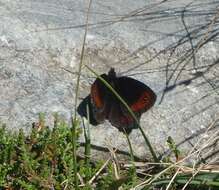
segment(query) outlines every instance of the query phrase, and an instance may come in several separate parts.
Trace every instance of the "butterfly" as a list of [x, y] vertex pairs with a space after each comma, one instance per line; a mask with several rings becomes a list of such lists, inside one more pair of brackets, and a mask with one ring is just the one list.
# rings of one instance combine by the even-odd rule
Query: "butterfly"
[[[115, 71], [112, 67], [108, 73], [109, 74], [103, 74], [99, 76], [104, 79], [118, 94], [127, 104], [135, 115], [136, 119], [135, 120], [126, 107], [106, 85], [98, 77], [91, 86], [90, 94], [82, 100], [77, 109], [78, 113], [82, 116], [88, 118], [89, 115], [89, 120], [92, 125], [97, 125], [104, 122], [105, 120], [109, 120], [110, 123], [120, 131], [125, 132], [129, 134], [133, 129], [138, 128], [138, 124], [140, 120], [141, 115], [148, 110], [153, 106], [156, 100], [156, 95], [153, 90], [143, 83], [130, 77], [123, 76], [118, 78]], [[86, 111], [88, 106], [88, 112]]]

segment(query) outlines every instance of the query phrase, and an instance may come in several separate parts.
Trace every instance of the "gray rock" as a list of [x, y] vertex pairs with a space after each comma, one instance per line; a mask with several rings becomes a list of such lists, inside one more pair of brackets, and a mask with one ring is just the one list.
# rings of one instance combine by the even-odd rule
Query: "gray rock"
[[[217, 0], [207, 0], [147, 1], [143, 0], [135, 1], [122, 0], [116, 1], [93, 1], [89, 17], [89, 24], [84, 62], [100, 74], [108, 71], [110, 67], [115, 67], [119, 74], [133, 77], [143, 82], [152, 88], [158, 96], [155, 106], [141, 117], [141, 125], [158, 153], [163, 154], [168, 148], [165, 142], [169, 135], [173, 138], [184, 154], [191, 150], [195, 143], [203, 136], [200, 146], [214, 134], [218, 132], [217, 122], [208, 133], [204, 133], [210, 123], [218, 117], [219, 70], [218, 63], [219, 48], [218, 39], [218, 12], [217, 8], [219, 4]], [[8, 128], [15, 129], [24, 127], [28, 132], [32, 122], [36, 121], [39, 112], [45, 112], [47, 116], [47, 124], [51, 125], [53, 121], [52, 112], [57, 112], [69, 121], [74, 105], [75, 88], [77, 72], [85, 27], [87, 4], [83, 1], [50, 1], [13, 0], [9, 1], [0, 1], [1, 25], [0, 34], [0, 120], [7, 124]], [[128, 152], [126, 138], [107, 122], [95, 127], [91, 126], [91, 141], [94, 147], [116, 147], [120, 150]], [[147, 158], [151, 156], [139, 131], [134, 129], [130, 136], [135, 155], [141, 158]], [[80, 88], [80, 98], [85, 97], [89, 92], [94, 76], [83, 67]], [[212, 140], [211, 152], [206, 157], [213, 152], [218, 152], [219, 145]], [[66, 72], [63, 68], [71, 70], [73, 74]], [[92, 151], [96, 156], [100, 157], [99, 152]], [[83, 134], [81, 139], [83, 143]]]

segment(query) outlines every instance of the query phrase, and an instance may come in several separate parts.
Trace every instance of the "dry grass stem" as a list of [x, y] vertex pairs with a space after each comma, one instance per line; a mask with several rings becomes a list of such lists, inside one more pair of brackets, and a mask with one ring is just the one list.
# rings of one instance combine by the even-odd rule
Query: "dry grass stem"
[[166, 188], [166, 190], [170, 190], [168, 189], [172, 186], [171, 185], [178, 174], [180, 170], [180, 168], [177, 169], [177, 170], [170, 181]]
[[[106, 161], [102, 166], [96, 173], [89, 181], [88, 184], [92, 184], [95, 179], [99, 176], [102, 171], [108, 164], [112, 159], [112, 157], [109, 157]], [[114, 153], [116, 151], [115, 149]]]

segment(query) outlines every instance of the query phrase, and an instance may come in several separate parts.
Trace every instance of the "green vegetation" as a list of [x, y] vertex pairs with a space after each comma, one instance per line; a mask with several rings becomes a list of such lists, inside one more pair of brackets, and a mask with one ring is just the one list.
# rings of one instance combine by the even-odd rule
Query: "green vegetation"
[[76, 133], [72, 133], [72, 127], [68, 126], [63, 120], [59, 119], [57, 114], [54, 115], [54, 125], [50, 128], [45, 126], [44, 115], [40, 113], [39, 122], [33, 124], [31, 132], [27, 135], [21, 130], [17, 133], [8, 132], [5, 125], [0, 126], [0, 189], [25, 189], [29, 190], [42, 189], [53, 189], [57, 190], [66, 189], [81, 189], [85, 190], [92, 189], [128, 189], [140, 187], [144, 189], [152, 189], [156, 187], [158, 189], [181, 189], [187, 185], [187, 189], [219, 189], [219, 172], [216, 166], [210, 169], [206, 169], [200, 165], [194, 168], [187, 165], [182, 164], [184, 159], [179, 160], [179, 151], [175, 145], [172, 138], [168, 138], [168, 143], [176, 159], [174, 163], [170, 157], [166, 158], [167, 162], [148, 163], [140, 162], [134, 162], [131, 155], [131, 162], [123, 163], [117, 161], [116, 156], [116, 150], [111, 151], [111, 155], [107, 161], [91, 161], [91, 153], [89, 131], [84, 125], [85, 138], [86, 139], [84, 156], [78, 156], [77, 151], [79, 147], [78, 138], [82, 131], [78, 122], [72, 124]]

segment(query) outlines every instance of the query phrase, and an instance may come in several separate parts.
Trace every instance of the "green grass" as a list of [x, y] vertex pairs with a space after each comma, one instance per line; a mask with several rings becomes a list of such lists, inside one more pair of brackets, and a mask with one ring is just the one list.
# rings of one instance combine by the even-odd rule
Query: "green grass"
[[[75, 128], [76, 134], [73, 136], [77, 139], [72, 139], [72, 127], [68, 126], [64, 121], [58, 119], [58, 115], [54, 115], [55, 119], [54, 126], [49, 127], [45, 126], [44, 117], [42, 113], [38, 122], [34, 124], [30, 133], [31, 134], [25, 136], [23, 130], [21, 130], [17, 133], [8, 132], [5, 125], [0, 126], [0, 189], [54, 189], [76, 189], [75, 176], [77, 176], [78, 188], [83, 189], [93, 189], [91, 188], [95, 182], [96, 189], [101, 189], [114, 187], [120, 185], [121, 181], [115, 179], [113, 172], [112, 162], [109, 162], [103, 169], [100, 175], [94, 180], [93, 184], [89, 183], [89, 181], [98, 171], [102, 167], [104, 163], [103, 161], [98, 161], [93, 164], [90, 160], [90, 143], [86, 143], [85, 154], [84, 159], [76, 155], [77, 165], [74, 159], [73, 152], [74, 154], [74, 144], [72, 141], [76, 142], [76, 152], [78, 148], [78, 138], [81, 131], [77, 122]], [[74, 171], [78, 171], [78, 175], [75, 175]], [[84, 185], [80, 187], [81, 183], [82, 179]]]
[[[25, 189], [29, 190], [42, 189], [53, 189], [57, 190], [66, 189], [81, 189], [85, 190], [92, 189], [122, 189], [128, 189], [139, 186], [144, 189], [151, 189], [155, 188], [162, 189], [168, 188], [174, 190], [183, 188], [186, 184], [188, 189], [219, 189], [219, 171], [213, 168], [215, 170], [205, 170], [199, 166], [196, 168], [187, 165], [183, 165], [181, 161], [172, 162], [170, 157], [165, 160], [170, 160], [166, 163], [149, 163], [148, 166], [158, 166], [147, 170], [145, 166], [140, 166], [130, 158], [130, 162], [119, 164], [115, 162], [116, 152], [113, 152], [107, 161], [91, 161], [91, 153], [89, 133], [89, 129], [84, 126], [86, 144], [85, 147], [84, 157], [77, 156], [77, 151], [79, 147], [78, 140], [83, 128], [79, 128], [79, 123], [72, 123], [76, 126], [73, 126], [76, 133], [72, 137], [72, 127], [68, 126], [65, 121], [59, 119], [57, 114], [54, 115], [55, 121], [53, 126], [49, 127], [45, 126], [44, 115], [41, 114], [38, 122], [33, 125], [31, 132], [27, 135], [21, 130], [15, 134], [6, 130], [6, 125], [0, 126], [0, 189]], [[169, 138], [168, 142], [173, 149], [173, 155], [179, 157], [179, 152], [174, 145], [173, 140]], [[125, 167], [125, 163], [130, 166]], [[75, 154], [76, 161], [73, 159]], [[138, 172], [144, 170], [145, 168], [145, 172]], [[183, 172], [186, 168], [187, 172]], [[77, 185], [75, 182], [77, 179]]]

